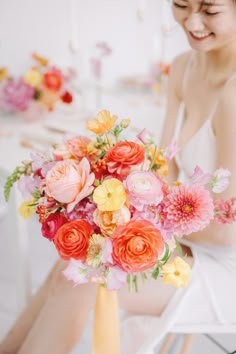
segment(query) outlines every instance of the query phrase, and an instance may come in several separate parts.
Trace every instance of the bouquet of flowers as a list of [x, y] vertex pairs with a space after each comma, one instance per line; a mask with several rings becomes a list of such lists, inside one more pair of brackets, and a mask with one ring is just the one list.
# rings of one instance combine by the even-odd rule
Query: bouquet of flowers
[[183, 258], [177, 256], [172, 263], [167, 263], [174, 250], [179, 247], [179, 238], [204, 229], [214, 218], [221, 223], [232, 222], [236, 219], [235, 205], [236, 199], [232, 197], [231, 201], [214, 200], [210, 192], [221, 192], [228, 184], [229, 171], [220, 169], [212, 175], [206, 174], [197, 166], [187, 185], [176, 181], [173, 185], [167, 184], [166, 177], [168, 173], [167, 160], [172, 158], [179, 151], [174, 141], [165, 149], [159, 149], [146, 130], [141, 131], [133, 141], [126, 137], [125, 130], [130, 124], [129, 118], [117, 123], [117, 116], [111, 115], [109, 111], [102, 110], [96, 118], [87, 121], [88, 136], [76, 136], [66, 140], [45, 153], [31, 152], [31, 159], [15, 169], [5, 184], [5, 197], [8, 201], [11, 186], [17, 181], [24, 200], [19, 210], [23, 216], [38, 215], [43, 237], [54, 243], [60, 257], [70, 262], [63, 274], [75, 284], [93, 281], [103, 284], [110, 290], [116, 290], [128, 283], [138, 289], [138, 278], [145, 279], [149, 277], [156, 278], [161, 275], [165, 283], [181, 287], [187, 285], [190, 277], [190, 268]]
[[49, 111], [53, 111], [58, 101], [69, 105], [73, 100], [73, 99], [69, 86], [72, 78], [69, 72], [65, 74], [55, 66], [49, 65], [49, 61], [33, 52], [32, 57], [34, 62], [31, 68], [23, 75], [19, 77], [12, 77], [6, 68], [0, 68], [0, 109], [12, 112], [22, 112], [30, 110], [36, 102], [38, 109]]

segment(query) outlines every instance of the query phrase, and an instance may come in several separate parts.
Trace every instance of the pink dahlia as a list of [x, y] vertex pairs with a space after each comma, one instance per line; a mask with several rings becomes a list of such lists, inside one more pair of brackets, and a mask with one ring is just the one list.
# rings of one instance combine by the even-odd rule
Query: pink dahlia
[[2, 91], [1, 93], [2, 97], [1, 99], [3, 108], [7, 110], [16, 111], [25, 111], [28, 107], [30, 103], [33, 99], [35, 91], [34, 88], [26, 83], [21, 79], [12, 79], [8, 81], [7, 81], [5, 85], [3, 86]]
[[214, 214], [214, 204], [209, 192], [204, 187], [200, 185], [195, 184], [193, 185], [183, 185], [173, 188], [167, 196], [164, 201], [163, 213], [162, 216], [166, 218], [169, 224], [173, 224], [173, 230], [179, 237], [193, 233], [201, 230], [205, 228], [213, 218]]

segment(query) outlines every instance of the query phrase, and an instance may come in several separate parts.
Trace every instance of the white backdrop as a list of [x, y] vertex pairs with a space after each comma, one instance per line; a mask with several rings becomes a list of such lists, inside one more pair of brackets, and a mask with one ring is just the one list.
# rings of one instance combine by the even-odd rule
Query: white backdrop
[[[146, 73], [152, 61], [159, 59], [161, 38], [161, 0], [39, 0], [0, 0], [1, 9], [0, 18], [0, 66], [8, 66], [13, 73], [20, 73], [28, 68], [30, 63], [29, 57], [31, 52], [35, 51], [50, 58], [54, 63], [64, 66], [75, 64], [80, 72], [81, 76], [85, 78], [89, 76], [89, 59], [93, 53], [94, 44], [98, 41], [106, 41], [113, 49], [113, 55], [104, 59], [104, 75], [105, 81], [112, 81], [119, 76]], [[178, 53], [189, 47], [180, 29], [176, 27], [168, 37], [166, 51], [166, 60], [170, 61]], [[136, 12], [138, 4], [145, 5], [143, 22], [138, 21]], [[78, 50], [76, 57], [72, 58], [69, 48], [69, 42], [72, 38]], [[70, 9], [72, 3], [72, 12]]]

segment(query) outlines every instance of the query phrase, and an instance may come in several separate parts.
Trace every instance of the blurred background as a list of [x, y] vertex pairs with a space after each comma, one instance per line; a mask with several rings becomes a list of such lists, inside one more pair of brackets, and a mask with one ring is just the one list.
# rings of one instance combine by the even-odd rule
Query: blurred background
[[[20, 198], [16, 189], [12, 191], [10, 202], [7, 206], [3, 198], [3, 185], [7, 176], [20, 161], [27, 158], [32, 150], [42, 151], [51, 144], [61, 142], [64, 136], [83, 132], [86, 119], [94, 116], [101, 109], [107, 109], [121, 118], [130, 118], [132, 122], [132, 133], [136, 133], [145, 126], [159, 141], [160, 137], [166, 105], [166, 91], [168, 80], [169, 66], [175, 56], [189, 48], [183, 33], [173, 19], [169, 3], [165, 0], [39, 0], [0, 0], [1, 9], [0, 20], [0, 208], [0, 235], [1, 239], [0, 258], [0, 339], [4, 336], [32, 293], [36, 291], [57, 258], [54, 248], [40, 235], [39, 225], [36, 220], [26, 221], [20, 219], [17, 213]], [[194, 349], [196, 354], [202, 349], [204, 354], [210, 353], [218, 354], [223, 352], [203, 336], [199, 336]], [[90, 328], [88, 328], [82, 341], [73, 353], [88, 352]], [[43, 86], [36, 83], [50, 77], [56, 78], [60, 82], [55, 95], [50, 93], [50, 80]], [[234, 349], [235, 340], [232, 335], [216, 336], [228, 350]]]

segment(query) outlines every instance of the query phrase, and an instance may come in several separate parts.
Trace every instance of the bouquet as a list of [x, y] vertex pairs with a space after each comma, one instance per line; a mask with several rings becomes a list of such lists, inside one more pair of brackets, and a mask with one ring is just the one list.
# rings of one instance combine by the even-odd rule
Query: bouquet
[[172, 185], [168, 184], [166, 177], [168, 173], [167, 162], [179, 151], [174, 141], [164, 149], [158, 147], [144, 128], [132, 141], [125, 132], [131, 122], [128, 118], [117, 122], [117, 116], [111, 114], [105, 110], [99, 112], [97, 117], [87, 121], [88, 136], [79, 135], [67, 139], [61, 144], [44, 153], [32, 152], [30, 161], [25, 161], [15, 169], [5, 183], [5, 197], [8, 201], [11, 188], [16, 181], [24, 199], [19, 210], [22, 216], [27, 217], [36, 214], [41, 225], [42, 236], [52, 242], [61, 258], [70, 261], [63, 274], [75, 285], [91, 281], [101, 283], [109, 290], [116, 290], [128, 283], [130, 288], [138, 289], [138, 280], [161, 276], [164, 282], [179, 287], [187, 286], [190, 276], [190, 268], [183, 258], [178, 256], [171, 262], [167, 262], [175, 249], [179, 249], [179, 238], [203, 229], [214, 219], [221, 223], [232, 222], [236, 220], [235, 197], [228, 201], [213, 199], [211, 192], [222, 192], [228, 185], [229, 170], [218, 169], [213, 175], [204, 173], [197, 165], [188, 185], [176, 182]]
[[73, 97], [70, 91], [70, 85], [72, 78], [69, 72], [64, 74], [60, 69], [55, 66], [49, 64], [49, 60], [34, 53], [32, 55], [33, 63], [32, 67], [23, 75], [19, 77], [12, 77], [6, 68], [0, 68], [0, 109], [12, 112], [25, 112], [33, 109], [34, 105], [40, 110], [52, 111], [58, 102], [61, 102], [65, 104], [69, 104], [73, 101]]

